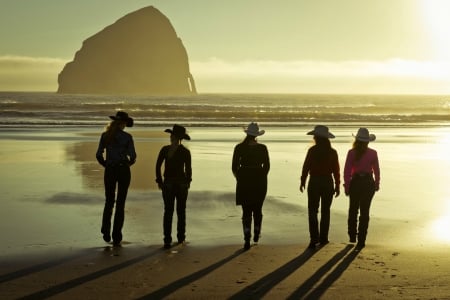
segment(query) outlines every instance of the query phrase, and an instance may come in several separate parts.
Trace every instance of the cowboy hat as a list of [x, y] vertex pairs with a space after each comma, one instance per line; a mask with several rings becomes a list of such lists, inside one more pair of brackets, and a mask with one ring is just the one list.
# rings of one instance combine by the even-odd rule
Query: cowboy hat
[[306, 134], [309, 135], [313, 135], [318, 137], [329, 138], [335, 138], [335, 136], [331, 133], [329, 131], [328, 127], [323, 125], [318, 125], [316, 126], [315, 126], [314, 130], [311, 131]]
[[374, 134], [369, 134], [369, 132], [367, 128], [359, 128], [359, 129], [356, 135], [357, 136], [353, 135], [354, 136], [356, 140], [364, 142], [370, 142], [375, 141], [376, 137]]
[[265, 132], [265, 130], [259, 130], [259, 127], [257, 123], [253, 122], [252, 122], [246, 127], [248, 128], [244, 128], [244, 131], [247, 135], [254, 136], [254, 137], [263, 135]]
[[111, 119], [117, 121], [122, 121], [126, 122], [126, 127], [132, 127], [134, 123], [134, 122], [133, 118], [129, 117], [129, 116], [126, 112], [122, 111], [117, 111], [115, 116], [110, 116]]
[[182, 139], [190, 140], [191, 139], [189, 135], [187, 133], [186, 135], [186, 130], [183, 126], [175, 124], [172, 129], [165, 129], [165, 132], [170, 133], [176, 136], [177, 138]]

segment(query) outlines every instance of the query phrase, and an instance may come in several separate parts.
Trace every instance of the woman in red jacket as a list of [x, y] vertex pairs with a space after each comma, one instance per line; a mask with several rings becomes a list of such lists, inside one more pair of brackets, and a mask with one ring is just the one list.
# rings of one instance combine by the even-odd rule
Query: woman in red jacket
[[[328, 236], [330, 220], [330, 209], [333, 197], [333, 193], [337, 198], [340, 193], [339, 184], [340, 186], [340, 171], [337, 151], [331, 147], [330, 139], [336, 137], [330, 133], [328, 127], [321, 125], [317, 125], [314, 129], [306, 134], [314, 136], [315, 145], [309, 148], [303, 165], [300, 186], [300, 191], [303, 192], [308, 174], [310, 175], [307, 192], [308, 192], [308, 213], [309, 221], [310, 243], [308, 248], [314, 249], [319, 242], [323, 246], [328, 243]], [[319, 229], [318, 214], [319, 206], [321, 207], [320, 231]]]

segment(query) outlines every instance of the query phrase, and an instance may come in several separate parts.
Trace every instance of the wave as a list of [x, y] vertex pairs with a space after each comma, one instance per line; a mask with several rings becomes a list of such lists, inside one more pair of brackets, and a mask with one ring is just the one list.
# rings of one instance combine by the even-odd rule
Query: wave
[[177, 122], [193, 126], [229, 126], [246, 124], [250, 120], [280, 126], [294, 124], [325, 122], [332, 123], [356, 122], [363, 123], [450, 123], [450, 96], [398, 96], [362, 95], [237, 95], [217, 94], [182, 97], [131, 97], [79, 95], [62, 95], [50, 93], [0, 93], [0, 126], [27, 125], [102, 125], [109, 121], [108, 116], [113, 114], [118, 110], [126, 110], [135, 120], [136, 125], [150, 126], [163, 125]]

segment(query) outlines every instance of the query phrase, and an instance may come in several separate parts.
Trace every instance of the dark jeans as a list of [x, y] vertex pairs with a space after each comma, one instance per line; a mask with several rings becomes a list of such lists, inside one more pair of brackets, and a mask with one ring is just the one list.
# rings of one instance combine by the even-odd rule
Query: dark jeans
[[263, 218], [262, 211], [263, 201], [257, 201], [255, 202], [244, 202], [242, 205], [242, 221], [244, 234], [244, 238], [246, 241], [250, 241], [251, 236], [251, 232], [252, 218], [254, 222], [254, 236], [258, 239], [261, 231], [262, 221], [262, 216]]
[[[367, 235], [369, 220], [370, 219], [369, 214], [371, 202], [375, 192], [375, 184], [371, 175], [362, 176], [356, 175], [351, 180], [349, 194], [350, 199], [348, 219], [348, 233], [350, 237], [354, 237], [358, 234], [358, 242], [364, 243]], [[358, 210], [360, 214], [359, 221], [359, 225], [357, 225]]]
[[[122, 229], [124, 221], [124, 210], [127, 194], [131, 179], [130, 167], [127, 165], [122, 165], [120, 166], [106, 166], [104, 174], [105, 198], [105, 203], [102, 220], [102, 224], [101, 233], [109, 235], [111, 230], [111, 219], [114, 207], [116, 204], [114, 219], [112, 237], [114, 242], [121, 242], [122, 238]], [[116, 197], [116, 186], [117, 188], [117, 200]]]
[[175, 199], [176, 201], [176, 209], [178, 221], [177, 222], [177, 238], [179, 243], [185, 241], [186, 213], [186, 205], [188, 194], [188, 185], [183, 183], [169, 183], [165, 182], [162, 193], [164, 202], [164, 212], [163, 223], [164, 243], [169, 245], [172, 241], [172, 237], [171, 235], [172, 229], [172, 223], [173, 215], [175, 207]]
[[[330, 209], [332, 202], [334, 191], [333, 180], [331, 176], [311, 176], [309, 182], [307, 192], [308, 190], [308, 208], [309, 226], [310, 238], [312, 242], [328, 242], [328, 236], [330, 220]], [[319, 206], [321, 207], [320, 230], [319, 229], [318, 214]]]

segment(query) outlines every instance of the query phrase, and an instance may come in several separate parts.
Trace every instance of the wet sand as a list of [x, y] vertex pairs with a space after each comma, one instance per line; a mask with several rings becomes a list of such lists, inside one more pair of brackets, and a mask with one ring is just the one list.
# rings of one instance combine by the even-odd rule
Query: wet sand
[[[233, 147], [244, 137], [239, 129], [221, 128], [195, 128], [190, 131], [193, 140], [186, 143], [193, 155], [193, 180], [188, 201], [187, 218], [188, 244], [166, 251], [162, 250], [162, 198], [154, 182], [154, 163], [160, 147], [169, 141], [162, 128], [134, 128], [130, 130], [135, 139], [139, 159], [132, 171], [132, 183], [127, 201], [123, 246], [117, 249], [103, 242], [99, 230], [103, 201], [102, 169], [94, 159], [100, 130], [77, 129], [11, 130], [1, 132], [0, 166], [6, 171], [1, 176], [2, 205], [0, 224], [3, 242], [0, 248], [0, 299], [11, 299], [27, 296], [31, 298], [92, 299], [112, 298], [117, 299], [156, 298], [189, 299], [258, 298], [277, 299], [291, 297], [296, 300], [305, 297], [331, 299], [449, 299], [450, 266], [448, 254], [450, 243], [447, 232], [435, 226], [445, 227], [450, 211], [449, 192], [445, 177], [431, 172], [437, 167], [446, 169], [450, 164], [441, 146], [450, 141], [447, 129], [433, 129], [418, 137], [413, 130], [401, 130], [392, 135], [392, 129], [378, 128], [379, 143], [374, 145], [380, 152], [382, 171], [382, 189], [375, 196], [366, 248], [358, 253], [347, 243], [346, 228], [347, 198], [342, 195], [333, 201], [329, 244], [315, 251], [304, 251], [309, 241], [307, 224], [306, 195], [298, 193], [298, 177], [305, 152], [312, 142], [303, 133], [280, 129], [270, 130], [259, 140], [269, 146], [272, 168], [269, 174], [269, 190], [264, 209], [263, 233], [260, 243], [243, 253], [239, 208], [234, 205], [234, 179], [231, 173], [231, 156]], [[343, 127], [335, 132], [339, 138], [334, 143], [342, 164], [351, 141], [351, 130]]]

